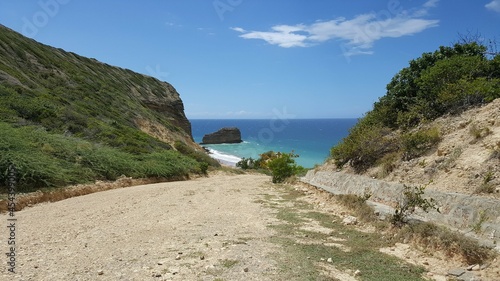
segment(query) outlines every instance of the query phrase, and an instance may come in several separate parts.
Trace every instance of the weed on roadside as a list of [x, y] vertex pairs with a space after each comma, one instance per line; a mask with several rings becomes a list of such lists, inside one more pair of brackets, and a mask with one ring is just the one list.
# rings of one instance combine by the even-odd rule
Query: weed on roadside
[[455, 232], [441, 226], [426, 222], [414, 222], [416, 223], [409, 224], [400, 229], [396, 236], [401, 239], [408, 239], [414, 241], [418, 245], [432, 251], [440, 251], [451, 257], [461, 257], [468, 265], [479, 264], [483, 264], [494, 256], [492, 250], [480, 245], [477, 241], [465, 236], [461, 233]]

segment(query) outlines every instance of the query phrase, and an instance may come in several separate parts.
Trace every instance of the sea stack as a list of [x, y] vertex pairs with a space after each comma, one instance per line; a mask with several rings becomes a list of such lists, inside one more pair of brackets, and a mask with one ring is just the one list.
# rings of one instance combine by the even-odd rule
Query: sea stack
[[203, 137], [201, 145], [202, 144], [213, 144], [234, 143], [241, 143], [242, 141], [241, 137], [241, 133], [239, 129], [235, 127], [225, 127], [213, 133], [207, 134]]

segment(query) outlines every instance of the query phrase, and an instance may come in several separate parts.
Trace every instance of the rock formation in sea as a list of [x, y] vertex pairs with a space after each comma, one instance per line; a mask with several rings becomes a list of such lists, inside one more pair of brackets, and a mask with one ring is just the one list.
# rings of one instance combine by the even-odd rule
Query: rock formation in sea
[[226, 127], [221, 129], [216, 132], [208, 134], [205, 135], [202, 140], [202, 144], [212, 144], [233, 143], [241, 143], [242, 141], [241, 137], [241, 133], [239, 129], [235, 127]]

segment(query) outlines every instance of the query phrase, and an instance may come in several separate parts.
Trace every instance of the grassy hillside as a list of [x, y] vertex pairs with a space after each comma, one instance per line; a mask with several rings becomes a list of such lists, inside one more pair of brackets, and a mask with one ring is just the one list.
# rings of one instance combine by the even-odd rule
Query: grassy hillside
[[[121, 175], [140, 177], [156, 176], [169, 178], [184, 175], [190, 172], [203, 172], [212, 161], [201, 152], [192, 141], [190, 124], [184, 114], [182, 101], [174, 88], [170, 84], [128, 70], [110, 66], [106, 64], [36, 42], [0, 25], [0, 186], [5, 189], [5, 171], [11, 162], [18, 167], [21, 187], [27, 189], [51, 186], [60, 186], [100, 179], [113, 179]], [[177, 152], [176, 144], [182, 148], [183, 153]]]
[[488, 103], [500, 97], [500, 55], [488, 51], [486, 47], [475, 42], [468, 42], [450, 47], [441, 47], [433, 53], [425, 53], [419, 58], [410, 61], [409, 65], [396, 74], [387, 86], [387, 94], [374, 104], [373, 109], [366, 114], [340, 143], [331, 149], [331, 157], [339, 169], [347, 165], [359, 174], [373, 167], [381, 165], [389, 172], [397, 161], [408, 161], [420, 156], [436, 146], [441, 140], [440, 128], [427, 126], [430, 122], [444, 115], [456, 115], [468, 109]]

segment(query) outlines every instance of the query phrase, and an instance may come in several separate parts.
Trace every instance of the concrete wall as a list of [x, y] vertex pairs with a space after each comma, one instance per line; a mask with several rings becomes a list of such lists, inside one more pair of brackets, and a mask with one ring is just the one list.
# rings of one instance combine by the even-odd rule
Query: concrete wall
[[[433, 222], [444, 225], [479, 239], [488, 246], [495, 247], [500, 251], [500, 200], [482, 196], [440, 192], [433, 190], [426, 190], [424, 197], [434, 198], [441, 212], [431, 211], [429, 213], [419, 212], [417, 214], [420, 219]], [[385, 182], [367, 177], [339, 172], [310, 170], [304, 178], [300, 179], [304, 182], [325, 190], [334, 194], [349, 194], [364, 195], [366, 192], [372, 194], [369, 201], [394, 207], [402, 198], [402, 192], [404, 188], [403, 184]], [[479, 222], [482, 212], [486, 212], [488, 219], [481, 224], [481, 232], [477, 234], [472, 231], [472, 227]], [[391, 208], [385, 208], [385, 210], [391, 210]]]

